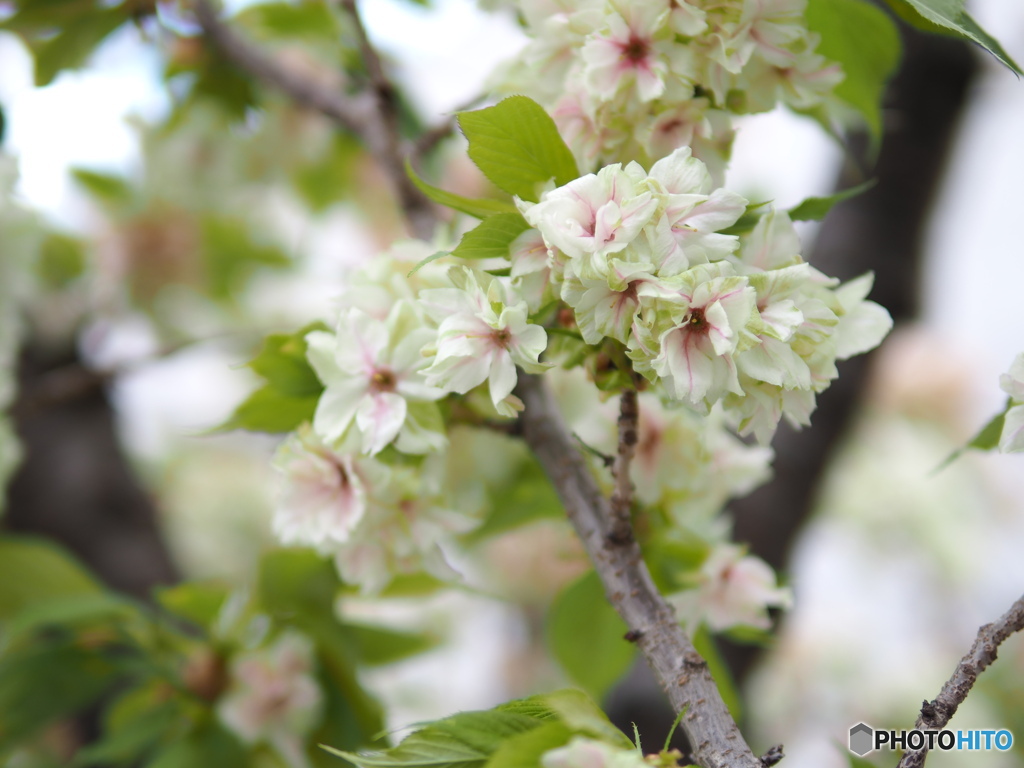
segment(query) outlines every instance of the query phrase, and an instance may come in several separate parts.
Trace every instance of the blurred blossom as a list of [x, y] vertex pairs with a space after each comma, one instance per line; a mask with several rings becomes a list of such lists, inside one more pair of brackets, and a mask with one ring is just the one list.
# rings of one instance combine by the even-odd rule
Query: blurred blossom
[[232, 660], [230, 687], [218, 706], [218, 714], [223, 723], [247, 743], [265, 742], [274, 747], [296, 768], [309, 765], [304, 753], [303, 739], [316, 725], [320, 716], [323, 696], [313, 676], [314, 649], [310, 641], [298, 633], [290, 630], [283, 634], [269, 647], [258, 651], [239, 654]]
[[745, 554], [744, 548], [730, 544], [723, 544], [712, 551], [700, 569], [700, 585], [695, 589], [669, 596], [669, 601], [674, 604], [683, 620], [693, 627], [704, 621], [715, 632], [738, 626], [746, 626], [769, 630], [771, 625], [767, 607], [788, 608], [793, 604], [791, 590], [777, 586], [775, 574], [769, 565], [759, 558]]

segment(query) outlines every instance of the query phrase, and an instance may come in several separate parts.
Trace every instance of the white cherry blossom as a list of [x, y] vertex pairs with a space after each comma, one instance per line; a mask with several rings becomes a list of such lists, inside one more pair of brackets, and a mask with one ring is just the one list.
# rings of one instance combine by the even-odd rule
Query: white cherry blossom
[[300, 768], [309, 764], [304, 754], [303, 737], [315, 727], [322, 711], [323, 695], [313, 675], [313, 646], [307, 638], [293, 630], [281, 635], [270, 647], [240, 654], [231, 661], [229, 688], [217, 706], [217, 713], [221, 721], [245, 742], [251, 744], [262, 742], [273, 746], [289, 764]]
[[700, 583], [696, 589], [678, 593], [669, 597], [682, 616], [693, 623], [704, 622], [713, 631], [721, 631], [736, 626], [747, 626], [766, 630], [771, 626], [767, 607], [789, 608], [793, 602], [790, 589], [778, 587], [775, 574], [769, 565], [759, 558], [747, 555], [742, 547], [731, 544], [721, 544], [710, 553], [700, 569]]
[[487, 381], [494, 408], [504, 415], [515, 415], [514, 405], [508, 401], [517, 380], [516, 365], [531, 373], [538, 373], [548, 368], [537, 360], [548, 342], [544, 329], [527, 321], [528, 309], [525, 301], [513, 296], [506, 285], [486, 275], [479, 276], [467, 267], [454, 267], [449, 273], [455, 287], [424, 291], [421, 295], [422, 307], [438, 323], [436, 348], [431, 365], [425, 371], [427, 384], [451, 392], [464, 394]]
[[328, 443], [339, 440], [353, 424], [361, 437], [361, 450], [370, 455], [376, 454], [398, 437], [398, 448], [407, 452], [420, 453], [444, 445], [444, 435], [429, 425], [440, 419], [429, 412], [435, 407], [428, 403], [443, 396], [443, 392], [426, 384], [422, 372], [428, 363], [420, 351], [434, 340], [434, 332], [421, 324], [411, 304], [400, 300], [392, 308], [386, 321], [376, 320], [357, 308], [348, 309], [340, 318], [334, 334], [316, 330], [307, 335], [307, 357], [325, 387], [318, 403], [313, 422], [314, 428]]

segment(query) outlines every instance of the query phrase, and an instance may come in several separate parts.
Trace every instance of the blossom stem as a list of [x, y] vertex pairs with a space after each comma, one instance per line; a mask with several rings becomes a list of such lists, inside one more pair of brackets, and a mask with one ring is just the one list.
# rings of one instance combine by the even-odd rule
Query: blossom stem
[[639, 419], [636, 390], [631, 388], [624, 391], [620, 400], [620, 413], [618, 419], [618, 448], [612, 469], [615, 486], [610, 500], [611, 514], [611, 523], [608, 541], [617, 545], [625, 544], [633, 540], [633, 534], [630, 514], [633, 487], [630, 478], [630, 468], [638, 440]]
[[[1024, 629], [1024, 595], [1011, 606], [1006, 613], [995, 622], [981, 627], [971, 648], [958, 664], [949, 680], [945, 683], [935, 699], [923, 703], [915, 728], [919, 730], [942, 730], [966, 698], [980, 674], [996, 660], [998, 647], [1013, 634]], [[896, 768], [919, 768], [924, 765], [928, 751], [926, 747], [920, 750], [909, 750], [903, 754]]]
[[610, 501], [604, 497], [575, 445], [549, 390], [539, 377], [520, 373], [516, 393], [526, 406], [521, 416], [524, 439], [541, 463], [552, 482], [601, 579], [610, 602], [632, 631], [637, 643], [677, 713], [686, 708], [681, 724], [699, 764], [707, 768], [763, 768], [763, 763], [752, 753], [726, 706], [705, 662], [681, 627], [673, 611], [655, 587], [636, 540], [609, 547]]

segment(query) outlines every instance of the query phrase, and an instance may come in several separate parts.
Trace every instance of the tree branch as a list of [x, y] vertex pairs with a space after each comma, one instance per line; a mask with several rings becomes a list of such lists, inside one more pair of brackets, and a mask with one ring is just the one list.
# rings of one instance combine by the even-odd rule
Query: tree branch
[[616, 545], [608, 541], [609, 500], [605, 499], [576, 448], [552, 396], [539, 377], [520, 373], [516, 392], [526, 407], [521, 416], [524, 439], [539, 459], [554, 486], [603, 583], [609, 600], [625, 621], [676, 712], [687, 710], [680, 723], [700, 764], [706, 768], [762, 768], [762, 762], [751, 752], [723, 701], [706, 664], [680, 626], [673, 611], [655, 587], [636, 541]]
[[432, 236], [437, 217], [428, 200], [412, 183], [405, 173], [404, 164], [406, 149], [399, 135], [393, 85], [386, 78], [379, 58], [367, 39], [353, 2], [345, 0], [344, 4], [355, 20], [361, 48], [371, 79], [372, 91], [350, 95], [326, 88], [290, 70], [238, 34], [220, 19], [210, 0], [195, 0], [195, 14], [206, 38], [230, 61], [260, 81], [282, 92], [298, 105], [317, 111], [331, 119], [341, 128], [359, 137], [388, 176], [397, 194], [409, 228], [417, 237], [428, 239]]
[[639, 419], [636, 389], [627, 389], [620, 397], [620, 414], [617, 421], [618, 431], [618, 451], [612, 467], [612, 474], [615, 481], [615, 487], [611, 497], [611, 526], [608, 540], [617, 544], [625, 544], [633, 539], [631, 516], [631, 503], [633, 487], [630, 478], [630, 467], [638, 440], [638, 423]]
[[[971, 648], [958, 664], [952, 676], [943, 686], [935, 700], [924, 702], [915, 726], [917, 730], [943, 729], [966, 698], [980, 674], [996, 660], [998, 647], [1013, 634], [1024, 628], [1024, 596], [1021, 596], [999, 620], [981, 627]], [[920, 750], [905, 752], [898, 764], [898, 768], [919, 768], [924, 765], [928, 751], [926, 747]]]

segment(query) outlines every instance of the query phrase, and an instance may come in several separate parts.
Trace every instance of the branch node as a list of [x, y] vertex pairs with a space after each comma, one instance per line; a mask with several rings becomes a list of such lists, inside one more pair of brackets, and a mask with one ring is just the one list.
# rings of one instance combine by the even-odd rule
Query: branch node
[[771, 747], [760, 759], [761, 763], [765, 768], [769, 768], [778, 763], [784, 758], [783, 745], [779, 744]]

